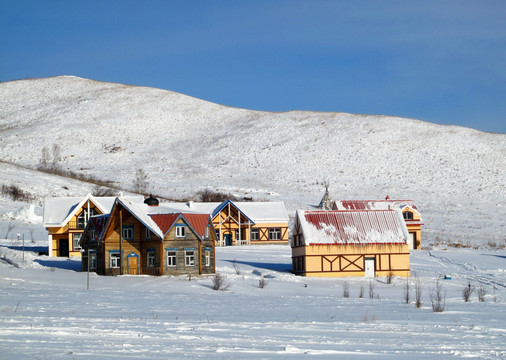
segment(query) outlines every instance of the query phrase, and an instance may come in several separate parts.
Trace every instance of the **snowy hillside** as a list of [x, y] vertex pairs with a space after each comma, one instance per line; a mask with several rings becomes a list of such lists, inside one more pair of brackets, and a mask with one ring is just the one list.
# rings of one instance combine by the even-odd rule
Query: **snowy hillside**
[[[505, 218], [506, 135], [486, 133], [466, 128], [436, 125], [420, 121], [395, 117], [295, 111], [282, 113], [262, 112], [226, 107], [169, 91], [100, 82], [66, 76], [53, 78], [0, 83], [0, 161], [35, 169], [41, 162], [44, 148], [51, 150], [56, 143], [62, 152], [59, 167], [100, 179], [113, 181], [123, 188], [131, 188], [136, 169], [143, 169], [149, 176], [149, 187], [154, 193], [170, 197], [191, 196], [205, 187], [263, 200], [284, 200], [291, 215], [298, 208], [306, 208], [319, 202], [324, 190], [322, 182], [329, 181], [333, 199], [380, 199], [385, 197], [414, 199], [424, 219], [424, 242], [505, 245]], [[92, 185], [76, 186], [74, 182], [46, 174], [41, 175], [45, 180], [29, 181], [40, 177], [29, 171], [0, 162], [1, 184], [19, 183], [24, 189], [42, 197], [48, 195], [85, 195]]]

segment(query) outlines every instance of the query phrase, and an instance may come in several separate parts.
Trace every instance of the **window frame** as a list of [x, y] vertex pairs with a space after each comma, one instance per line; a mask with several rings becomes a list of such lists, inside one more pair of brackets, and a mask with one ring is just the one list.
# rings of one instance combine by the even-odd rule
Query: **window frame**
[[[260, 239], [260, 229], [251, 229], [250, 234], [250, 240], [253, 241], [259, 241]], [[256, 234], [256, 239], [255, 236], [253, 234]]]
[[[81, 250], [82, 247], [79, 245], [80, 241], [82, 238], [83, 233], [72, 233], [72, 251], [77, 251]], [[76, 240], [77, 238], [77, 242], [76, 244]]]
[[[269, 240], [275, 241], [280, 240], [282, 240], [282, 233], [281, 228], [269, 228]], [[276, 238], [272, 235], [276, 234], [280, 237]]]
[[186, 238], [186, 225], [181, 224], [179, 225], [175, 225], [175, 237], [178, 238]]
[[[109, 256], [109, 265], [111, 269], [119, 269], [120, 267], [121, 259], [121, 255], [119, 251], [110, 251]], [[113, 263], [115, 263], [115, 266], [113, 266]]]
[[205, 250], [205, 265], [206, 267], [210, 267], [211, 261], [211, 249], [207, 248]]
[[186, 249], [184, 250], [185, 254], [185, 267], [195, 267], [196, 264], [195, 257], [196, 254], [195, 249], [191, 248], [193, 249]]
[[88, 254], [89, 258], [88, 260], [90, 265], [90, 270], [96, 270], [97, 268], [97, 259], [96, 250], [88, 250]]
[[152, 233], [150, 229], [146, 227], [145, 230], [145, 240], [152, 240]]
[[[122, 231], [122, 240], [131, 241], [135, 240], [134, 239], [134, 226], [123, 226]], [[125, 235], [130, 232], [131, 232], [131, 237]]]
[[[167, 250], [166, 259], [167, 260], [166, 267], [174, 268], [177, 267], [177, 250], [171, 249], [169, 250]], [[170, 259], [172, 260], [169, 260]]]
[[148, 268], [155, 268], [156, 266], [156, 251], [154, 250], [147, 250], [146, 256], [146, 260], [147, 260], [146, 264]]
[[403, 211], [403, 216], [404, 220], [413, 220], [414, 216], [413, 212], [409, 211], [405, 211], [404, 213]]

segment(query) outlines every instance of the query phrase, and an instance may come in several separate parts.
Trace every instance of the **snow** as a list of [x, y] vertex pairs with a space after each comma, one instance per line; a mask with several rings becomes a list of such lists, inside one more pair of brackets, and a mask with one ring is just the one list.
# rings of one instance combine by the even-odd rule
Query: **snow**
[[[27, 249], [24, 264], [21, 258], [21, 249], [10, 241], [0, 241], [0, 351], [3, 360], [24, 358], [79, 359], [113, 358], [132, 359], [198, 358], [215, 359], [282, 359], [287, 357], [301, 359], [311, 355], [317, 358], [451, 359], [457, 357], [473, 357], [483, 359], [505, 358], [506, 283], [505, 270], [506, 251], [487, 251], [464, 249], [414, 251], [411, 256], [412, 269], [423, 283], [422, 308], [417, 310], [412, 301], [405, 305], [403, 291], [406, 279], [394, 278], [392, 284], [387, 284], [384, 278], [352, 278], [338, 279], [298, 277], [290, 273], [291, 255], [289, 246], [273, 245], [217, 248], [217, 270], [225, 276], [231, 287], [225, 291], [213, 291], [210, 277], [99, 276], [90, 273], [90, 290], [86, 290], [86, 273], [80, 272], [80, 261], [73, 259], [63, 259], [40, 256]], [[440, 314], [432, 312], [429, 296], [437, 278], [450, 273], [453, 279], [448, 281], [441, 280], [446, 294], [446, 310]], [[462, 290], [468, 281], [487, 289], [486, 301], [482, 303], [473, 295], [470, 303], [462, 301]], [[349, 283], [350, 298], [343, 298], [343, 285]], [[262, 290], [257, 286], [262, 275], [269, 282]], [[374, 297], [368, 297], [370, 283], [374, 288]], [[364, 298], [358, 296], [361, 285], [365, 290]], [[234, 264], [238, 267], [240, 274], [235, 273]], [[410, 281], [412, 293], [414, 277]]]

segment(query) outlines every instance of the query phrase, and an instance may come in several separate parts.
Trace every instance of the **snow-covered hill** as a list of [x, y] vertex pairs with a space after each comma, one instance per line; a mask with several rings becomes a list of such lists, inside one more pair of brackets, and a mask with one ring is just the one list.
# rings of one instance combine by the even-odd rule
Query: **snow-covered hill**
[[[169, 197], [190, 196], [205, 187], [264, 200], [284, 200], [290, 212], [318, 203], [324, 191], [322, 183], [329, 180], [331, 194], [336, 199], [380, 199], [385, 197], [414, 199], [423, 216], [425, 241], [441, 243], [486, 244], [505, 244], [506, 135], [486, 133], [462, 127], [436, 125], [416, 120], [395, 117], [295, 111], [280, 113], [263, 112], [226, 107], [169, 91], [93, 81], [74, 77], [65, 76], [53, 78], [0, 83], [0, 161], [36, 168], [42, 159], [43, 149], [47, 148], [52, 162], [52, 147], [57, 143], [61, 154], [60, 167], [97, 178], [114, 181], [124, 188], [131, 188], [136, 169], [142, 169], [149, 175], [149, 189], [155, 193]], [[45, 175], [44, 185], [31, 190], [40, 196], [86, 194], [91, 185], [75, 186], [62, 190], [62, 178]], [[30, 179], [25, 170], [0, 163], [1, 183], [18, 183], [18, 176]], [[30, 180], [19, 182], [28, 192], [31, 188]]]

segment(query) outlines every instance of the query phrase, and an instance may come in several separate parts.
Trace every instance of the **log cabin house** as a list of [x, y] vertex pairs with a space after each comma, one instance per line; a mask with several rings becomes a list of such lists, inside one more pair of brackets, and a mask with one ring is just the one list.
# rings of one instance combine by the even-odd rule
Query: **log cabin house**
[[296, 216], [293, 231], [292, 250], [293, 272], [298, 275], [328, 277], [363, 276], [369, 277], [393, 275], [410, 277], [410, 264], [408, 240], [408, 231], [400, 210], [364, 210], [324, 211], [320, 210], [304, 211], [298, 210]]
[[89, 270], [104, 275], [140, 274], [151, 275], [211, 274], [215, 272], [215, 250], [216, 234], [209, 214], [173, 212], [165, 207], [159, 205], [157, 200], [150, 197], [143, 203], [134, 202], [120, 198], [116, 198], [110, 214], [92, 217], [85, 230], [80, 244], [84, 250], [82, 264], [83, 271]]
[[414, 204], [413, 200], [392, 200], [387, 196], [385, 200], [346, 200], [334, 201], [332, 208], [334, 210], [381, 210], [398, 209], [401, 211], [408, 230], [409, 238], [408, 242], [410, 250], [413, 249], [421, 249], [422, 238], [421, 235], [421, 226], [424, 225], [420, 214], [417, 208]]
[[[116, 197], [96, 197], [88, 194], [83, 197], [54, 197], [46, 198], [44, 202], [43, 225], [48, 232], [48, 255], [56, 257], [81, 257], [79, 242], [83, 232], [90, 218], [95, 215], [105, 214], [109, 213]], [[128, 199], [139, 201], [144, 199], [140, 196], [128, 197]]]

